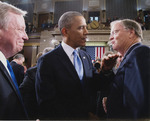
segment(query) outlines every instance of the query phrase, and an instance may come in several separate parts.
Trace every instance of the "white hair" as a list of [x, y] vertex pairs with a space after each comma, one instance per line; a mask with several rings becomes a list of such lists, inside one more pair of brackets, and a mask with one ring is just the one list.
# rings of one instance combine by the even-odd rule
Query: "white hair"
[[10, 12], [20, 15], [24, 16], [28, 13], [27, 12], [20, 9], [12, 5], [5, 2], [1, 2], [0, 0], [0, 28], [2, 28], [6, 29], [9, 22], [9, 14]]

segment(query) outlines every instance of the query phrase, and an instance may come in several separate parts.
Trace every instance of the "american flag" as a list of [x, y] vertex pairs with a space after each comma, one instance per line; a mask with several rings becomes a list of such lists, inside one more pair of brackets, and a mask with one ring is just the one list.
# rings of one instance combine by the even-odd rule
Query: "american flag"
[[105, 47], [103, 46], [97, 46], [99, 47], [95, 46], [86, 46], [86, 52], [90, 55], [92, 60], [95, 60], [96, 58], [97, 57], [102, 58], [102, 57], [105, 52]]

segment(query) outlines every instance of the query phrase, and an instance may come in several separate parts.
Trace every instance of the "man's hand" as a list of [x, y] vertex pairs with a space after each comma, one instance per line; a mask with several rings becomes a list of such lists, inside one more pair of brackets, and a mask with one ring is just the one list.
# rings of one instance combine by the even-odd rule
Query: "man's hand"
[[103, 108], [105, 112], [106, 114], [107, 112], [107, 108], [106, 107], [107, 101], [107, 97], [104, 97], [102, 100]]
[[117, 54], [109, 54], [108, 56], [104, 56], [102, 59], [101, 64], [101, 69], [103, 72], [111, 70], [115, 65], [116, 63], [116, 59], [120, 56]]

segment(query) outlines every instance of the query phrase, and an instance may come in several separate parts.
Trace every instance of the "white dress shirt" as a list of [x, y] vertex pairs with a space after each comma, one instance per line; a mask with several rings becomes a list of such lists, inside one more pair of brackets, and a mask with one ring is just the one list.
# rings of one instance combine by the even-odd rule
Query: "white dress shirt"
[[74, 49], [73, 48], [62, 41], [62, 43], [61, 43], [64, 50], [68, 56], [74, 66], [73, 57], [74, 59], [73, 53]]
[[7, 67], [7, 60], [3, 53], [0, 51], [0, 60], [5, 67], [9, 74], [10, 74], [10, 73]]

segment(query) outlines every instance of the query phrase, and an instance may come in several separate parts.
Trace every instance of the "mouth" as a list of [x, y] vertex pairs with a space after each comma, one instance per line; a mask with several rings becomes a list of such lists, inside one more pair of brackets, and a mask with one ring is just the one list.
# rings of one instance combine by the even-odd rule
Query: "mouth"
[[87, 37], [81, 39], [85, 41], [85, 42], [89, 40], [88, 39]]
[[112, 41], [108, 41], [107, 43], [109, 47], [110, 46], [112, 45]]
[[107, 44], [110, 46], [114, 46], [115, 42], [116, 41], [109, 41]]
[[19, 44], [20, 46], [24, 46], [24, 42], [20, 42]]

